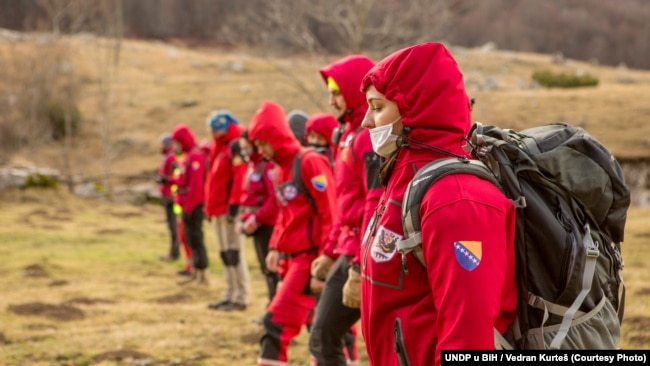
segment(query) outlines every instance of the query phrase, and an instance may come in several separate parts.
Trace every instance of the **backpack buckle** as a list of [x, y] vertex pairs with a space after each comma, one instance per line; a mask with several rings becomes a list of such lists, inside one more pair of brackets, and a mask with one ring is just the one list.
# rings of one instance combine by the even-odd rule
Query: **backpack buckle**
[[599, 255], [599, 245], [598, 241], [593, 241], [592, 236], [591, 238], [590, 228], [589, 224], [585, 224], [585, 235], [583, 241], [585, 245], [586, 251], [586, 255], [589, 257], [598, 257]]

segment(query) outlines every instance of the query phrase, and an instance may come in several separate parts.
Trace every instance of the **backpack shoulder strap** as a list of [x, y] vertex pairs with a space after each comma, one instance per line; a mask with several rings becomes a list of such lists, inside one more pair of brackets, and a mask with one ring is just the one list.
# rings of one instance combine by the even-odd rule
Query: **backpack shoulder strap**
[[304, 182], [302, 177], [301, 170], [302, 158], [307, 154], [311, 152], [318, 152], [312, 148], [301, 148], [292, 163], [292, 182], [300, 194], [304, 195], [307, 199], [314, 212], [318, 213], [317, 207], [314, 199], [307, 189]]
[[478, 160], [457, 158], [447, 158], [430, 162], [419, 170], [409, 184], [403, 198], [402, 207], [402, 221], [404, 233], [404, 239], [397, 243], [397, 248], [402, 256], [402, 262], [404, 270], [408, 271], [406, 267], [406, 254], [412, 251], [421, 264], [426, 267], [421, 248], [422, 239], [421, 238], [420, 205], [423, 198], [430, 186], [440, 179], [451, 174], [471, 174], [489, 181], [501, 189], [500, 185], [494, 175], [484, 163]]
[[234, 139], [228, 142], [228, 148], [229, 148], [233, 158], [236, 156], [241, 156], [241, 147], [240, 147], [238, 139]]

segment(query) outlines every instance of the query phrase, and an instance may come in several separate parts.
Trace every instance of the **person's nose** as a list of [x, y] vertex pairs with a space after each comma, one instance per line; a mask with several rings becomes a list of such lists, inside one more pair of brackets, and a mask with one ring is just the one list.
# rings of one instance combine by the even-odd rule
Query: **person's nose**
[[328, 104], [331, 106], [336, 106], [336, 99], [334, 95], [330, 94], [328, 96]]
[[361, 126], [364, 128], [371, 129], [375, 127], [374, 119], [371, 116], [371, 111], [372, 110], [368, 109], [362, 121]]

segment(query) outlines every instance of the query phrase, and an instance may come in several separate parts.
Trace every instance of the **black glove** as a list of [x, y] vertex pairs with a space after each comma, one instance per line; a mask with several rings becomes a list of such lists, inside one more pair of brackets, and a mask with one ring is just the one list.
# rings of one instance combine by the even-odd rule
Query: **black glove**
[[169, 181], [170, 180], [166, 177], [158, 175], [155, 179], [155, 182], [159, 184], [167, 184]]
[[228, 211], [227, 218], [228, 222], [234, 222], [234, 220], [238, 213], [239, 207], [239, 205], [235, 204], [229, 204], [228, 207]]

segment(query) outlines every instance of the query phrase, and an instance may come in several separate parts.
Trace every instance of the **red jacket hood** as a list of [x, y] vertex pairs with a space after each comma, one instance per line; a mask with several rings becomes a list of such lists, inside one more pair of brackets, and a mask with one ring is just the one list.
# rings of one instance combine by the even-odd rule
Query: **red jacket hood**
[[233, 139], [238, 139], [244, 130], [242, 126], [234, 123], [230, 123], [227, 129], [226, 134], [220, 137], [213, 139], [218, 147], [229, 144]]
[[324, 67], [319, 70], [324, 81], [327, 83], [327, 78], [332, 77], [339, 87], [340, 91], [344, 98], [349, 112], [345, 117], [345, 122], [349, 124], [348, 128], [355, 129], [360, 126], [367, 109], [367, 105], [364, 92], [359, 91], [359, 86], [364, 76], [374, 65], [373, 61], [367, 57], [362, 55], [350, 55], [336, 61]]
[[470, 101], [464, 87], [463, 76], [455, 60], [445, 46], [439, 43], [423, 43], [400, 50], [386, 57], [371, 69], [363, 79], [362, 88], [364, 93], [371, 84], [388, 99], [397, 103], [402, 119], [403, 125], [411, 128], [408, 137], [414, 140], [438, 147], [460, 155], [466, 155], [462, 149], [463, 141], [471, 126]]
[[166, 146], [162, 148], [161, 153], [161, 154], [166, 156], [167, 155], [173, 153], [174, 149], [173, 146]]
[[189, 127], [183, 124], [179, 124], [174, 127], [172, 134], [172, 138], [180, 143], [184, 152], [188, 152], [192, 150], [196, 145], [196, 141], [195, 137], [193, 133]]
[[334, 130], [339, 127], [339, 123], [334, 115], [327, 113], [315, 113], [310, 116], [306, 123], [306, 136], [311, 132], [317, 133], [325, 137], [329, 145], [333, 145], [332, 140], [332, 135]]
[[273, 160], [282, 166], [286, 166], [292, 162], [295, 155], [302, 146], [291, 130], [287, 120], [285, 112], [282, 106], [269, 101], [265, 101], [261, 105], [252, 118], [249, 127], [249, 140], [253, 142], [257, 140], [269, 142], [275, 151], [275, 155]]

